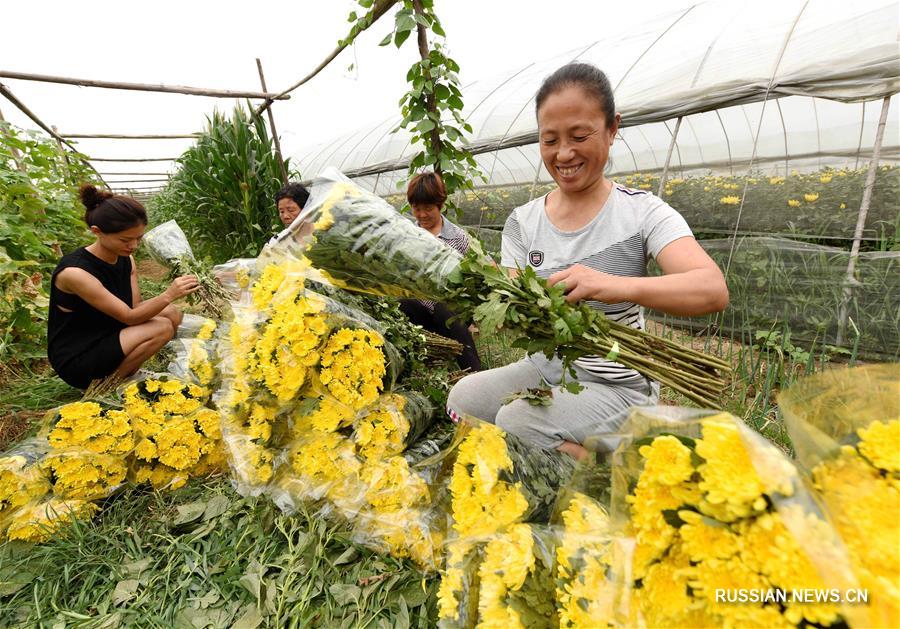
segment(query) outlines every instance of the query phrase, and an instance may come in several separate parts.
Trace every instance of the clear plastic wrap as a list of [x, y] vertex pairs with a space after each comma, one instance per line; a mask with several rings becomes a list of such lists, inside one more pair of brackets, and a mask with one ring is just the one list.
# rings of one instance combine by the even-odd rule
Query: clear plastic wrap
[[201, 287], [189, 297], [201, 305], [206, 312], [216, 319], [221, 319], [226, 312], [228, 294], [218, 282], [195, 258], [187, 237], [175, 220], [170, 220], [144, 233], [143, 241], [152, 259], [171, 270], [170, 276], [174, 277], [189, 274], [196, 275]]
[[177, 379], [193, 382], [203, 387], [210, 393], [216, 388], [220, 376], [216, 359], [216, 341], [214, 335], [218, 325], [216, 321], [202, 317], [194, 317], [190, 322], [187, 330], [182, 331], [183, 323], [176, 338], [169, 342], [166, 346], [173, 352], [174, 356], [167, 366], [167, 371]]
[[[631, 616], [621, 625], [653, 627], [734, 626], [798, 627], [814, 624], [818, 626], [866, 626], [867, 609], [832, 598], [859, 587], [848, 562], [845, 549], [804, 484], [802, 476], [782, 450], [727, 413], [665, 407], [634, 408], [621, 431], [625, 436], [613, 456], [611, 523], [614, 536], [634, 540], [630, 571], [617, 594], [619, 602], [630, 601]], [[826, 596], [803, 599], [803, 592], [826, 592]]]
[[257, 263], [257, 258], [236, 258], [215, 266], [211, 267], [211, 273], [233, 299], [237, 298], [241, 293], [249, 287], [252, 275], [254, 273]]
[[873, 626], [900, 627], [900, 470], [900, 364], [883, 364], [830, 371], [803, 379], [779, 395], [779, 405], [800, 462], [810, 473], [814, 489], [821, 496], [830, 519], [847, 549], [853, 569], [863, 587], [869, 591], [868, 609]]
[[91, 502], [84, 500], [51, 497], [17, 510], [11, 515], [8, 525], [7, 534], [8, 540], [17, 540], [31, 542], [43, 542], [48, 540], [61, 529], [76, 519], [86, 520], [99, 510], [98, 506]]
[[[335, 285], [352, 290], [374, 294], [403, 297], [435, 298], [443, 296], [449, 287], [448, 278], [459, 267], [460, 255], [401, 215], [383, 199], [362, 190], [335, 169], [327, 169], [317, 178], [311, 196], [297, 220], [278, 237], [284, 246], [303, 254], [319, 269], [325, 272]], [[311, 236], [302, 233], [310, 224], [314, 227]], [[297, 248], [297, 240], [304, 244]]]

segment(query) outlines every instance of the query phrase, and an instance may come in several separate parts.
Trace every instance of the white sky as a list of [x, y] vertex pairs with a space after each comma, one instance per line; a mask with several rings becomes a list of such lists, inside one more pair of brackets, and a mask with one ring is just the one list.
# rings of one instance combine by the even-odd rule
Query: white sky
[[[270, 91], [285, 89], [315, 68], [348, 31], [347, 15], [356, 5], [349, 0], [303, 1], [159, 0], [153, 3], [89, 0], [78, 2], [19, 0], [4, 5], [4, 31], [0, 43], [0, 68], [9, 71], [142, 83], [163, 83], [227, 89], [260, 90], [255, 58], [260, 56]], [[587, 0], [436, 0], [436, 9], [446, 32], [451, 56], [460, 64], [462, 84], [500, 74], [525, 62], [547, 58], [616, 31], [616, 10], [648, 16], [670, 12], [695, 3], [688, 0], [633, 0], [625, 4]], [[352, 130], [369, 126], [399, 112], [398, 100], [406, 90], [405, 72], [418, 53], [412, 41], [401, 50], [377, 45], [393, 24], [392, 11], [311, 81], [293, 92], [291, 101], [277, 102], [273, 111], [286, 154]], [[186, 133], [200, 130], [215, 107], [230, 111], [233, 101], [193, 96], [99, 89], [0, 79], [40, 118], [63, 133]], [[81, 149], [96, 157], [176, 157], [190, 144], [189, 140], [81, 140]], [[101, 171], [163, 172], [170, 164], [96, 163]], [[4, 99], [0, 97], [0, 110], [11, 123], [27, 128], [37, 127]]]

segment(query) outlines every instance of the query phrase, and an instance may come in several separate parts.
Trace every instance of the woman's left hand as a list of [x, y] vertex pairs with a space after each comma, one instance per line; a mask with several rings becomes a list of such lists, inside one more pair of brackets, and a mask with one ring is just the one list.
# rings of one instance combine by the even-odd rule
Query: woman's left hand
[[548, 278], [548, 283], [552, 286], [562, 282], [565, 287], [566, 299], [570, 304], [586, 299], [611, 304], [632, 301], [630, 294], [631, 278], [613, 275], [591, 269], [581, 264], [576, 264], [562, 271], [555, 273]]

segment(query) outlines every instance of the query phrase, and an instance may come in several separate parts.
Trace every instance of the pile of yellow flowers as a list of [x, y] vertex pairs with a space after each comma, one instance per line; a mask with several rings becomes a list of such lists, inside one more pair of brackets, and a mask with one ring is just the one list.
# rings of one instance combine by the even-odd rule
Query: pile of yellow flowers
[[[780, 602], [761, 596], [759, 601], [737, 602], [716, 596], [717, 591], [761, 593], [778, 590], [826, 589], [841, 575], [842, 555], [833, 529], [797, 494], [802, 491], [796, 469], [777, 448], [743, 426], [737, 419], [724, 413], [700, 419], [700, 438], [662, 434], [638, 449], [641, 463], [634, 488], [626, 498], [629, 520], [624, 533], [635, 540], [631, 577], [640, 583], [632, 592], [645, 625], [655, 627], [735, 626], [798, 627], [811, 622], [823, 627], [842, 623], [841, 611], [835, 603]], [[825, 574], [828, 565], [834, 574]]]
[[322, 351], [319, 380], [336, 399], [354, 409], [359, 410], [375, 402], [384, 387], [383, 379], [386, 373], [386, 362], [383, 350], [384, 340], [378, 332], [372, 330], [341, 328], [334, 332], [328, 339]]
[[366, 459], [377, 460], [392, 455], [401, 453], [407, 445], [407, 438], [410, 434], [410, 422], [403, 410], [407, 407], [407, 398], [400, 394], [395, 393], [382, 396], [375, 407], [366, 413], [357, 421], [353, 438], [360, 456]]
[[128, 384], [123, 394], [125, 412], [132, 418], [135, 439], [133, 463], [133, 479], [139, 483], [147, 481], [157, 488], [177, 488], [184, 485], [189, 476], [205, 475], [221, 469], [225, 460], [221, 441], [220, 418], [219, 412], [205, 407], [207, 392], [202, 386], [171, 378], [161, 379], [151, 378]]
[[210, 319], [203, 324], [194, 339], [189, 339], [186, 359], [187, 365], [187, 373], [199, 384], [207, 390], [213, 386], [217, 373], [213, 360], [213, 336], [217, 327], [217, 323]]

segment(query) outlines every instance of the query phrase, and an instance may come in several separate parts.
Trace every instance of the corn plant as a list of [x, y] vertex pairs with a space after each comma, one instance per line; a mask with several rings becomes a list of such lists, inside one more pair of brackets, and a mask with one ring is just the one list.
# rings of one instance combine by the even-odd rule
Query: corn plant
[[218, 263], [233, 257], [254, 256], [280, 225], [275, 207], [274, 196], [282, 184], [278, 159], [262, 118], [249, 115], [242, 107], [236, 107], [229, 118], [218, 112], [208, 118], [208, 125], [197, 142], [178, 159], [179, 169], [166, 188], [150, 202], [151, 220], [156, 223], [174, 218], [185, 232], [198, 256]]

